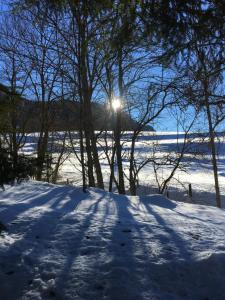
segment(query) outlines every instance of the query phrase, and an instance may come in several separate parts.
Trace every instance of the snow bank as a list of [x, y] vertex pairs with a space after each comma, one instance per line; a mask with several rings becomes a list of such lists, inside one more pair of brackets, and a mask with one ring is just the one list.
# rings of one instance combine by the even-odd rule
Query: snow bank
[[225, 211], [215, 208], [172, 201], [159, 195], [140, 197], [121, 196], [92, 189], [85, 195], [81, 190], [66, 186], [59, 186], [36, 182], [30, 182], [25, 184], [10, 188], [0, 194], [0, 220], [8, 226], [8, 232], [0, 235], [0, 298], [6, 300], [55, 299], [59, 300], [90, 299], [119, 300], [182, 299], [200, 299], [221, 300], [225, 299], [225, 248], [224, 237]]

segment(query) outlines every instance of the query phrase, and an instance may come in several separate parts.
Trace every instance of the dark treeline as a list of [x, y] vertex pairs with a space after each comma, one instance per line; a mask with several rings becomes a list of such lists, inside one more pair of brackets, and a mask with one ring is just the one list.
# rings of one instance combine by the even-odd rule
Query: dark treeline
[[[225, 59], [225, 1], [210, 0], [166, 1], [161, 0], [136, 1], [52, 0], [13, 1], [1, 15], [0, 24], [0, 61], [2, 90], [0, 112], [0, 129], [1, 133], [0, 146], [0, 161], [9, 161], [1, 165], [1, 182], [6, 181], [6, 172], [12, 178], [23, 177], [25, 172], [37, 180], [57, 181], [59, 169], [72, 150], [79, 162], [84, 192], [88, 186], [111, 190], [115, 187], [121, 195], [129, 191], [134, 196], [137, 192], [139, 172], [148, 164], [153, 165], [160, 194], [165, 191], [169, 182], [181, 165], [182, 160], [189, 145], [188, 134], [199, 120], [199, 115], [204, 115], [206, 120], [209, 141], [214, 175], [217, 206], [221, 205], [217, 166], [216, 131], [223, 125], [225, 100], [223, 87]], [[157, 160], [154, 155], [158, 151], [156, 146], [152, 153], [140, 159], [136, 147], [139, 137], [149, 124], [153, 125], [165, 110], [176, 112], [177, 121], [184, 131], [184, 143], [174, 159], [167, 156], [161, 161]], [[26, 156], [19, 154], [26, 141], [28, 132], [27, 125], [32, 123], [29, 112], [26, 118], [21, 118], [21, 111], [17, 104], [24, 98], [38, 102], [39, 133], [36, 137], [36, 156]], [[60, 134], [54, 131], [54, 120], [51, 109], [56, 102], [62, 107], [66, 101], [79, 103], [78, 129], [75, 139], [73, 132], [69, 129]], [[98, 102], [107, 107], [109, 113], [102, 116], [102, 127], [96, 132], [96, 115], [93, 111], [93, 102]], [[129, 115], [134, 124], [128, 138], [129, 149], [124, 147], [124, 114]], [[159, 166], [173, 166], [169, 177], [160, 182], [157, 171]], [[104, 177], [101, 162], [103, 156], [107, 163], [110, 171], [108, 183]], [[187, 113], [191, 108], [192, 114], [190, 118]], [[57, 150], [57, 158], [51, 155]], [[109, 118], [114, 126], [109, 127]], [[109, 128], [113, 130], [108, 134]]]

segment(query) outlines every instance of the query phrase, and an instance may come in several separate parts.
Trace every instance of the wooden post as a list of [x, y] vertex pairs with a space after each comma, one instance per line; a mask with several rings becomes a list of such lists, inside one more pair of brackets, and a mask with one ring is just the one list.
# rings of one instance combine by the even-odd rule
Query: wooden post
[[167, 185], [166, 187], [166, 195], [168, 199], [169, 197], [169, 191]]
[[191, 199], [193, 195], [192, 190], [192, 186], [189, 182], [188, 189], [188, 194]]

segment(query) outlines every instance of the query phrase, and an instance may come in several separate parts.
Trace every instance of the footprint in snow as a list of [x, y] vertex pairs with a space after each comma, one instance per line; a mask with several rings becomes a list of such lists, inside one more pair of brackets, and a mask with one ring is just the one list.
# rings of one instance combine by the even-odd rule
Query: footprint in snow
[[55, 297], [56, 295], [56, 293], [52, 290], [49, 291], [49, 296], [51, 297]]
[[7, 230], [6, 226], [2, 223], [0, 221], [0, 233], [2, 231], [6, 231]]
[[104, 288], [104, 285], [100, 284], [97, 284], [94, 286], [96, 290], [104, 290], [105, 286]]
[[8, 275], [12, 275], [16, 272], [12, 270], [9, 271], [4, 274]]
[[32, 279], [28, 281], [28, 285], [30, 285], [34, 282], [33, 281]]
[[170, 252], [174, 252], [174, 249], [173, 248], [168, 246], [169, 247], [165, 247], [165, 250]]
[[130, 229], [126, 228], [122, 230], [122, 232], [127, 233], [131, 233], [133, 231]]
[[200, 235], [193, 233], [189, 232], [188, 234], [194, 239], [199, 240], [200, 239]]

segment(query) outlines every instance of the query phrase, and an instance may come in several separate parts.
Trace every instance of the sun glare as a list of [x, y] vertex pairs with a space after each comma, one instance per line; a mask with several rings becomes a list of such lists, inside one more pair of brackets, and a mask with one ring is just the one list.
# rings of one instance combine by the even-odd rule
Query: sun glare
[[120, 99], [118, 98], [113, 98], [111, 104], [114, 111], [116, 111], [121, 108], [122, 104]]

